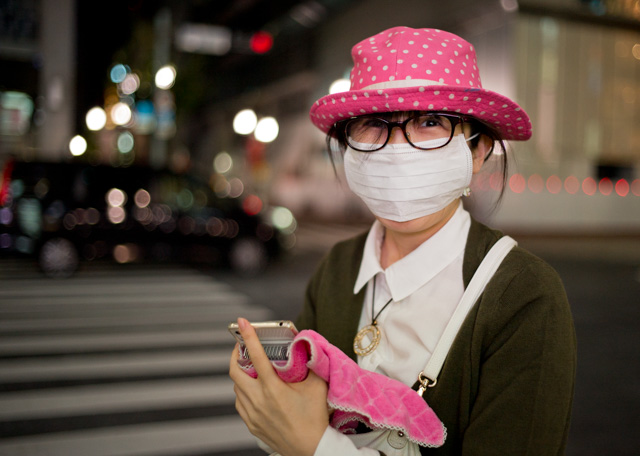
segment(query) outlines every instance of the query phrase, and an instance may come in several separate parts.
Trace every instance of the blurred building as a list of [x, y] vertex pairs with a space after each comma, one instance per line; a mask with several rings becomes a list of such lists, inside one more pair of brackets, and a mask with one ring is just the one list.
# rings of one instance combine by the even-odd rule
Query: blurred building
[[1, 0], [0, 5], [0, 156], [17, 152], [23, 155], [34, 156], [37, 150], [46, 150], [53, 154], [64, 152], [74, 132], [76, 73], [75, 53], [76, 29], [75, 0]]
[[[337, 181], [321, 135], [308, 121], [308, 109], [314, 100], [327, 93], [333, 80], [348, 77], [351, 45], [383, 29], [399, 25], [439, 28], [457, 33], [476, 46], [484, 86], [516, 99], [532, 117], [535, 135], [529, 143], [510, 143], [511, 174], [499, 212], [492, 209], [500, 189], [492, 168], [478, 178], [469, 205], [476, 216], [504, 228], [526, 232], [638, 235], [640, 229], [640, 2], [636, 0], [458, 0], [440, 1], [406, 0], [397, 8], [385, 0], [312, 0], [262, 1], [246, 2], [220, 1], [156, 2], [146, 16], [147, 23], [130, 32], [132, 43], [122, 64], [139, 67], [140, 79], [149, 80], [162, 63], [173, 62], [178, 72], [175, 86], [164, 97], [138, 96], [156, 106], [137, 114], [148, 121], [135, 134], [135, 157], [157, 166], [181, 166], [203, 174], [214, 173], [212, 162], [223, 152], [234, 160], [233, 177], [243, 179], [245, 187], [293, 210], [297, 216], [344, 222], [367, 219], [367, 210], [347, 191], [344, 179]], [[117, 127], [97, 135], [80, 129], [87, 100], [74, 100], [74, 83], [85, 62], [75, 60], [77, 18], [75, 0], [0, 0], [0, 90], [2, 94], [0, 160], [9, 153], [36, 156], [43, 153], [56, 158], [67, 157], [69, 138], [79, 133], [93, 135], [89, 147], [121, 158], [115, 147]], [[272, 116], [279, 122], [279, 136], [268, 145], [233, 132], [232, 117], [243, 108], [251, 108], [261, 117]], [[180, 38], [185, 26], [206, 26], [209, 40], [191, 49]], [[274, 38], [272, 49], [259, 56], [249, 48], [253, 31], [268, 30]], [[155, 134], [162, 119], [169, 122], [166, 136]], [[158, 110], [163, 99], [169, 110], [163, 118]], [[113, 88], [107, 93], [123, 96]]]

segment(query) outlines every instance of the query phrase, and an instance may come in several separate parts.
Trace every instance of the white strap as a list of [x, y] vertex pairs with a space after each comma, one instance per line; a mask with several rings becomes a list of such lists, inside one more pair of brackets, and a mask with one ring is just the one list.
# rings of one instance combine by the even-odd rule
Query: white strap
[[435, 384], [449, 350], [461, 326], [469, 311], [482, 293], [487, 284], [493, 276], [505, 257], [517, 243], [515, 240], [508, 236], [504, 236], [496, 242], [487, 254], [479, 266], [465, 291], [451, 319], [445, 329], [438, 343], [425, 368], [421, 374], [425, 376], [429, 380], [431, 385]]

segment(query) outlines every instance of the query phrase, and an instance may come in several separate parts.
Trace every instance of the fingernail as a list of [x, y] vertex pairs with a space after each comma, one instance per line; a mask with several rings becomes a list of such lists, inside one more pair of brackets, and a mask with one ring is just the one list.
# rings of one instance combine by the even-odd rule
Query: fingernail
[[246, 330], [249, 324], [248, 320], [247, 320], [243, 318], [238, 318], [237, 322], [240, 329], [241, 330]]

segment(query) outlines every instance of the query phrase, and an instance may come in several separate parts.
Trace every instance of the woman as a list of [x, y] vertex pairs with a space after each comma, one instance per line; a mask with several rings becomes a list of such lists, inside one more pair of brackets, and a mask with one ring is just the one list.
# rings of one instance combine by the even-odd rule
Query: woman
[[[369, 232], [336, 245], [322, 262], [308, 285], [304, 307], [296, 323], [299, 329], [315, 329], [366, 369], [381, 373], [418, 389], [418, 375], [428, 360], [474, 272], [491, 246], [503, 235], [473, 220], [460, 204], [474, 174], [478, 173], [496, 145], [504, 151], [504, 140], [527, 140], [532, 133], [528, 115], [510, 99], [482, 88], [473, 47], [458, 36], [439, 30], [395, 27], [354, 45], [350, 92], [321, 97], [311, 109], [311, 119], [344, 153], [344, 166], [349, 186], [365, 203], [377, 219]], [[439, 449], [421, 448], [423, 454], [557, 455], [564, 452], [568, 432], [575, 374], [576, 344], [570, 309], [559, 277], [547, 264], [519, 247], [510, 252], [462, 324], [435, 385], [422, 395], [447, 428], [447, 442]], [[327, 385], [314, 374], [300, 384], [285, 384], [273, 373], [250, 326], [241, 318], [241, 327], [260, 377], [252, 380], [236, 367], [234, 354], [230, 369], [237, 395], [236, 407], [252, 433], [283, 455], [366, 455], [379, 453], [367, 448], [356, 449], [350, 440], [328, 425]]]

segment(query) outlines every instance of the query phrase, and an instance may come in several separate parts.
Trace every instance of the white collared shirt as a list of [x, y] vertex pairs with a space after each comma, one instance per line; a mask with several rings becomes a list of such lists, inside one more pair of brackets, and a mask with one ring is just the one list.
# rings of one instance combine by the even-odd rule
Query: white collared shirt
[[[470, 214], [460, 205], [453, 216], [440, 230], [408, 255], [384, 269], [380, 266], [380, 254], [385, 228], [376, 220], [366, 240], [360, 269], [353, 292], [357, 294], [363, 287], [367, 287], [360, 319], [359, 328], [371, 324], [372, 314], [373, 279], [376, 275], [374, 315], [392, 298], [392, 301], [377, 318], [377, 325], [381, 333], [381, 340], [376, 350], [364, 357], [358, 356], [358, 363], [362, 368], [380, 373], [412, 386], [427, 363], [438, 341], [464, 293], [462, 270], [464, 252], [470, 225]], [[328, 427], [315, 452], [315, 456], [354, 455], [379, 455], [377, 451], [369, 449], [356, 449], [349, 439], [333, 428]]]

